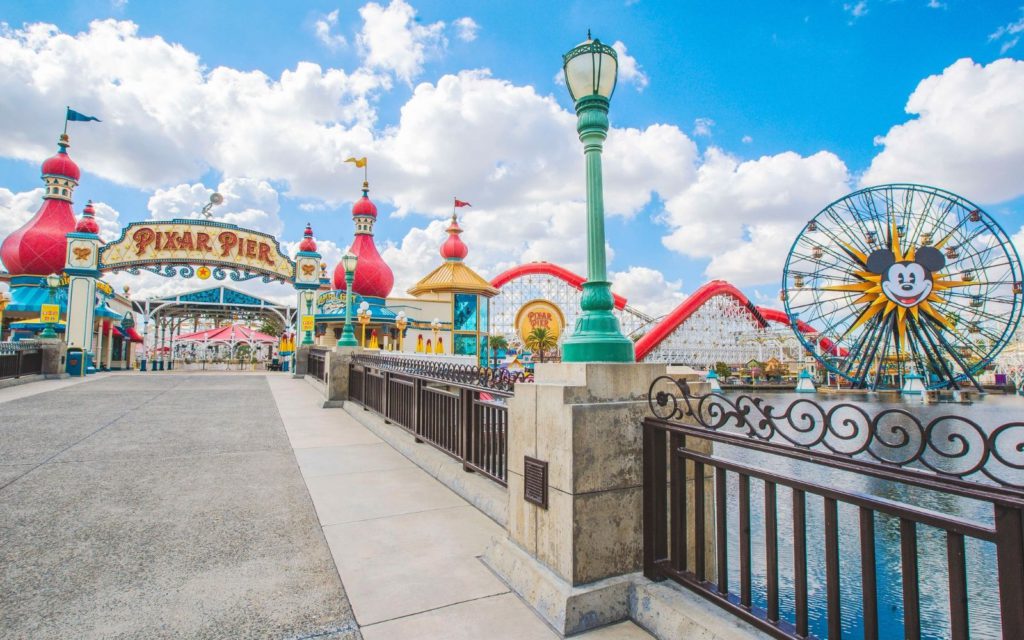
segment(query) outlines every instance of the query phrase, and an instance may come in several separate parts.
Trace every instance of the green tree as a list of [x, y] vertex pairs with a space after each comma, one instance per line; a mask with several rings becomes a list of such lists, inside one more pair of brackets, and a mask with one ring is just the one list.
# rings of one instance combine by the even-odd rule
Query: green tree
[[544, 351], [556, 348], [558, 343], [557, 338], [550, 330], [544, 327], [537, 327], [530, 332], [526, 337], [525, 344], [526, 347], [539, 354], [540, 362], [544, 362]]
[[508, 342], [504, 335], [491, 335], [488, 342], [495, 365], [497, 365], [497, 350], [508, 350]]
[[279, 318], [273, 317], [264, 317], [258, 331], [271, 336], [278, 337], [283, 333], [283, 323]]
[[714, 364], [714, 369], [718, 377], [723, 380], [727, 378], [731, 373], [731, 369], [727, 363], [719, 361]]

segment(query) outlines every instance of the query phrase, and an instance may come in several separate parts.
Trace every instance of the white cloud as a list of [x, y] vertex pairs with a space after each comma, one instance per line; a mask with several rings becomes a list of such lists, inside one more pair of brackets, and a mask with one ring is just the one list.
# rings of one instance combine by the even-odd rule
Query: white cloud
[[847, 12], [851, 17], [851, 25], [854, 20], [867, 14], [868, 9], [866, 0], [860, 0], [855, 3], [843, 3], [843, 10]]
[[386, 8], [372, 1], [360, 8], [359, 12], [364, 21], [364, 26], [356, 39], [365, 62], [368, 67], [393, 73], [398, 78], [409, 84], [422, 71], [422, 67], [428, 55], [444, 49], [448, 44], [444, 36], [444, 22], [440, 21], [426, 25], [418, 23], [415, 9], [403, 0], [393, 0]]
[[629, 305], [655, 317], [659, 317], [669, 312], [681, 303], [687, 297], [681, 290], [682, 280], [668, 281], [663, 273], [657, 270], [641, 266], [630, 266], [627, 270], [610, 274], [610, 278], [614, 292], [626, 298]]
[[615, 41], [612, 46], [615, 50], [617, 54], [618, 64], [618, 81], [624, 83], [633, 84], [638, 92], [642, 92], [645, 87], [649, 84], [649, 79], [642, 67], [636, 60], [636, 59], [628, 54], [626, 45], [620, 41]]
[[[243, 178], [228, 178], [220, 183], [216, 190], [225, 198], [223, 203], [212, 208], [211, 213], [214, 220], [264, 232], [279, 237], [283, 231], [283, 223], [279, 216], [280, 205], [278, 192], [266, 181]], [[148, 202], [151, 219], [162, 220], [177, 218], [202, 219], [201, 209], [208, 203], [213, 190], [201, 184], [181, 184], [171, 188], [157, 190]]]
[[905, 112], [918, 117], [893, 127], [876, 141], [885, 147], [872, 161], [861, 181], [864, 186], [889, 182], [916, 182], [944, 188], [976, 201], [988, 203], [999, 202], [1024, 194], [1024, 184], [1020, 179], [1020, 169], [1024, 164], [1024, 61], [1000, 59], [984, 66], [967, 59], [960, 59], [942, 72], [921, 81], [907, 102]]
[[929, 0], [926, 6], [933, 9], [939, 9], [946, 8], [948, 4], [938, 1], [940, 0]]
[[94, 202], [95, 219], [99, 227], [99, 235], [102, 240], [109, 242], [117, 239], [120, 235], [123, 225], [120, 219], [120, 213], [112, 206], [103, 202]]
[[750, 144], [753, 142], [753, 138], [749, 135], [744, 135], [740, 141], [744, 144]]
[[388, 84], [388, 78], [363, 70], [350, 73], [302, 61], [275, 80], [257, 70], [244, 72], [222, 66], [207, 71], [195, 53], [157, 37], [139, 37], [137, 24], [125, 21], [93, 21], [86, 32], [64, 35], [54, 25], [32, 24], [21, 29], [0, 31], [0, 81], [7, 101], [20, 107], [6, 114], [0, 130], [0, 155], [36, 162], [51, 153], [55, 133], [52, 120], [37, 115], [53, 112], [54, 92], [81, 111], [103, 118], [103, 123], [72, 123], [72, 156], [88, 171], [117, 183], [144, 188], [160, 187], [196, 179], [213, 166], [226, 175], [283, 180], [297, 193], [325, 198], [336, 195], [337, 158], [364, 146], [372, 137], [370, 130], [376, 116], [368, 96]]
[[[1000, 54], [1004, 54], [1018, 44], [1020, 38], [1019, 34], [1024, 33], [1024, 15], [1016, 21], [999, 27], [988, 38], [990, 42], [1001, 41]], [[1024, 6], [1020, 9], [1024, 13]]]
[[41, 206], [44, 189], [40, 187], [24, 192], [13, 192], [8, 189], [0, 187], [0, 238], [4, 238], [19, 228], [35, 215]]
[[713, 119], [705, 117], [695, 118], [694, 124], [693, 135], [697, 137], [710, 137], [712, 134], [712, 129], [716, 123]]
[[324, 46], [331, 50], [337, 50], [347, 46], [347, 39], [341, 34], [333, 33], [338, 23], [339, 10], [335, 9], [327, 14], [322, 16], [315, 21], [314, 26], [314, 31], [317, 38]]
[[457, 37], [461, 40], [467, 42], [471, 42], [476, 39], [479, 26], [473, 18], [467, 16], [456, 19], [453, 23], [456, 29]]
[[744, 162], [713, 146], [707, 150], [694, 182], [679, 195], [667, 201], [663, 221], [671, 230], [663, 240], [665, 247], [690, 257], [712, 259], [704, 273], [709, 278], [724, 278], [740, 286], [773, 282], [779, 274], [790, 244], [805, 221], [817, 213], [822, 206], [849, 191], [849, 176], [845, 164], [832, 153], [823, 151], [808, 157], [789, 152]]

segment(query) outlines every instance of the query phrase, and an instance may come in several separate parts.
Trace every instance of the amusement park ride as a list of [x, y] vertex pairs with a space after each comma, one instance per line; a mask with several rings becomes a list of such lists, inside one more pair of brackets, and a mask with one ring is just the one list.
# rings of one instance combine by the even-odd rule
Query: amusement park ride
[[[727, 281], [712, 281], [699, 288], [664, 318], [654, 319], [611, 292], [607, 320], [632, 339], [635, 361], [686, 365], [707, 371], [720, 362], [737, 366], [769, 355], [805, 367], [812, 355], [824, 369], [856, 389], [901, 389], [906, 379], [922, 379], [928, 389], [979, 386], [979, 374], [995, 367], [1021, 375], [1013, 363], [993, 361], [1015, 335], [1022, 316], [1022, 271], [1016, 248], [994, 219], [972, 202], [941, 189], [905, 184], [891, 184], [860, 190], [828, 205], [807, 223], [794, 242], [784, 268], [781, 295], [784, 311], [756, 305]], [[44, 203], [35, 217], [5, 239], [0, 253], [13, 294], [6, 311], [6, 326], [40, 315], [47, 300], [46, 275], [63, 272], [59, 314], [67, 317], [65, 335], [70, 348], [81, 350], [87, 364], [94, 348], [119, 333], [104, 302], [102, 273], [119, 272], [239, 282], [254, 279], [291, 285], [297, 295], [295, 308], [247, 298], [246, 310], [275, 314], [306, 345], [333, 346], [341, 335], [348, 304], [360, 307], [359, 323], [380, 348], [491, 363], [490, 338], [503, 337], [525, 345], [527, 333], [541, 326], [563, 348], [579, 323], [588, 280], [557, 265], [539, 261], [514, 267], [487, 282], [468, 267], [455, 208], [440, 253], [443, 262], [400, 298], [390, 294], [395, 277], [376, 249], [373, 233], [377, 210], [368, 197], [368, 182], [352, 210], [355, 229], [351, 271], [339, 264], [331, 280], [308, 225], [294, 260], [283, 253], [276, 237], [209, 219], [211, 208], [224, 200], [216, 192], [196, 218], [130, 223], [113, 242], [103, 243], [90, 205], [77, 221], [69, 205], [80, 174], [67, 153], [68, 136], [64, 134], [57, 154], [43, 164]], [[181, 315], [228, 305], [243, 293], [218, 287], [167, 299], [133, 302], [151, 348], [164, 349], [183, 323]], [[1006, 353], [1024, 353], [1019, 342]], [[429, 339], [432, 349], [417, 348]]]

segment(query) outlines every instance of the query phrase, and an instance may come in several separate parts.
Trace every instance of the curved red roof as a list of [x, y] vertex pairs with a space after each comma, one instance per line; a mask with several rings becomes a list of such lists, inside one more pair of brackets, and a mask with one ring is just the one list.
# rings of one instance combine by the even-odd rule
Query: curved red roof
[[304, 236], [298, 247], [299, 251], [310, 252], [316, 252], [317, 248], [317, 245], [313, 236], [313, 232], [309, 223], [308, 222], [304, 231]]
[[76, 163], [69, 157], [66, 151], [66, 146], [61, 144], [58, 153], [45, 161], [42, 166], [42, 176], [52, 175], [69, 178], [77, 182], [80, 178], [80, 170]]
[[[727, 295], [735, 300], [748, 310], [752, 318], [764, 327], [770, 322], [791, 326], [790, 318], [784, 311], [756, 306], [743, 293], [730, 283], [720, 280], [713, 280], [699, 288], [636, 342], [635, 355], [637, 363], [641, 361], [658, 345], [705, 303], [713, 297], [720, 295]], [[825, 351], [833, 354], [836, 350], [836, 346], [830, 339], [822, 338], [821, 344]], [[802, 333], [817, 333], [815, 329], [806, 323], [798, 320], [796, 325]], [[845, 350], [839, 349], [841, 355], [845, 355]]]
[[[514, 279], [528, 275], [549, 275], [560, 279], [578, 290], [582, 290], [582, 286], [586, 279], [560, 266], [547, 262], [532, 262], [508, 269], [491, 280], [491, 285], [498, 289]], [[626, 298], [613, 293], [615, 307], [621, 310], [626, 306], [627, 302]]]

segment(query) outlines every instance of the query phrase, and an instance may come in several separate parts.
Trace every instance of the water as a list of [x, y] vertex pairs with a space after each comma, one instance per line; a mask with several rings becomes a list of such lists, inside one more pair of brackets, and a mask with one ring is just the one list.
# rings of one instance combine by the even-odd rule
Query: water
[[[990, 527], [993, 523], [992, 507], [987, 503], [899, 484], [718, 444], [714, 454], [776, 473], [839, 489], [871, 495], [967, 519]], [[1024, 419], [1024, 398], [990, 395], [969, 405], [945, 403], [922, 404], [920, 400], [894, 400], [889, 396], [841, 396], [821, 394], [812, 399], [826, 406], [842, 401], [859, 405], [871, 416], [887, 408], [901, 408], [915, 415], [923, 424], [944, 414], [967, 417], [989, 431], [999, 425]], [[918, 568], [923, 638], [949, 638], [948, 587], [945, 532], [918, 524]], [[880, 638], [903, 638], [903, 625], [899, 519], [876, 513], [875, 528]], [[965, 538], [970, 631], [972, 638], [1001, 638], [995, 550], [993, 543]], [[844, 638], [863, 638], [859, 517], [858, 508], [840, 503], [839, 512], [841, 595], [841, 614]], [[822, 498], [807, 495], [808, 594], [811, 632], [821, 638], [827, 637], [824, 532]], [[778, 487], [780, 616], [791, 621], [795, 619], [793, 598], [792, 493], [786, 488]], [[751, 481], [751, 527], [754, 605], [765, 608], [766, 564], [764, 545], [763, 483]], [[729, 473], [728, 490], [730, 505], [728, 512], [730, 589], [736, 591], [739, 585], [738, 480]], [[808, 399], [805, 394], [767, 393], [759, 394], [775, 407], [783, 408], [795, 401]], [[741, 393], [728, 392], [725, 397], [733, 399]]]

